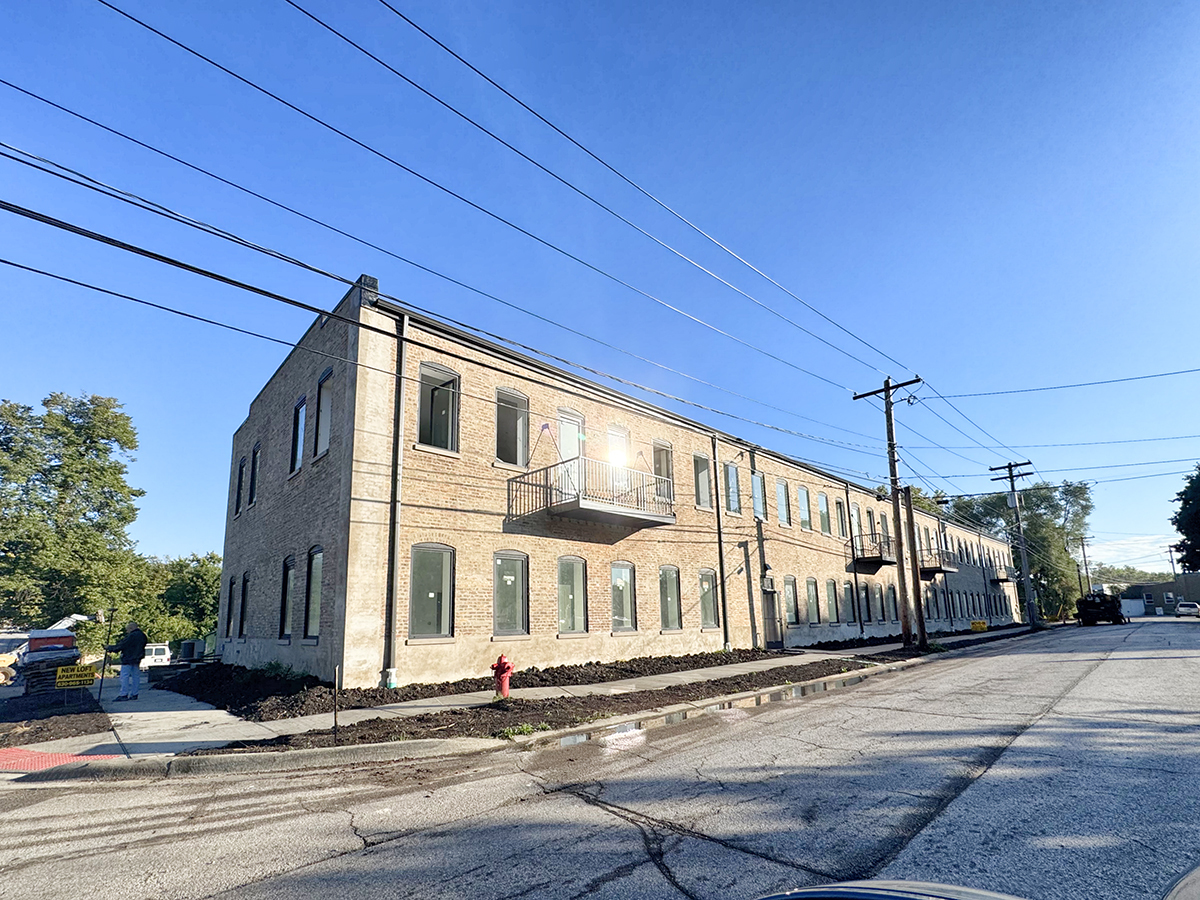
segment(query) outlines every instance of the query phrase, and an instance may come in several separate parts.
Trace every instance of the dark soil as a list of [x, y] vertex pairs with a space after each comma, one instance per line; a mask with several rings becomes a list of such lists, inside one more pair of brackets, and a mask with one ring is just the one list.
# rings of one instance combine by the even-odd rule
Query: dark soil
[[109, 731], [111, 723], [99, 704], [88, 692], [77, 692], [83, 695], [71, 697], [65, 706], [57, 691], [51, 694], [26, 696], [0, 701], [0, 748], [20, 746], [63, 738]]
[[[267, 721], [333, 712], [333, 687], [311, 676], [303, 676], [274, 668], [249, 669], [216, 663], [200, 667], [162, 681], [156, 687], [181, 693], [253, 721]], [[761, 659], [798, 656], [797, 651], [786, 652], [746, 649], [675, 657], [644, 657], [611, 663], [593, 662], [579, 665], [559, 666], [543, 670], [533, 667], [513, 674], [511, 688], [597, 684], [635, 677], [663, 674]], [[338, 697], [340, 709], [367, 708], [418, 699], [493, 690], [493, 680], [488, 677], [435, 684], [414, 684], [392, 689], [382, 688], [342, 689]]]
[[330, 728], [255, 742], [243, 742], [225, 747], [193, 751], [195, 755], [241, 752], [267, 752], [432, 738], [509, 738], [514, 735], [561, 729], [603, 718], [758, 689], [812, 680], [868, 667], [870, 663], [851, 660], [825, 660], [801, 665], [780, 667], [756, 673], [653, 690], [616, 695], [594, 695], [536, 700], [507, 699], [476, 708], [448, 710], [402, 718], [375, 718], [340, 728], [335, 739]]

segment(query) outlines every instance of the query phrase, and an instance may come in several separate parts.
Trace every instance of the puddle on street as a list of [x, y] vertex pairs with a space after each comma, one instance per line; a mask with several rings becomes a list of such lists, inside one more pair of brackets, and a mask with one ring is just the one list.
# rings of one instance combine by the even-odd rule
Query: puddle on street
[[567, 747], [590, 741], [602, 740], [607, 737], [681, 723], [691, 716], [716, 713], [726, 710], [759, 706], [770, 703], [791, 700], [858, 684], [865, 680], [866, 675], [855, 675], [844, 678], [793, 686], [749, 697], [743, 697], [706, 706], [694, 711], [680, 711], [664, 715], [599, 728], [593, 731], [559, 737], [559, 747]]

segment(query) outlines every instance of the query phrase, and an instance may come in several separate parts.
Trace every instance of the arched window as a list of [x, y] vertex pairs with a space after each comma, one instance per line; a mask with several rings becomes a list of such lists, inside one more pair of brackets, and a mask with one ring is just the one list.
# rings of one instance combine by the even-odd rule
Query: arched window
[[558, 559], [558, 607], [559, 633], [566, 634], [583, 633], [587, 631], [586, 599], [586, 563], [582, 558], [574, 556], [565, 556]]
[[433, 543], [423, 543], [412, 546], [411, 557], [409, 632], [410, 638], [453, 636], [454, 568], [454, 549], [448, 545]]
[[835, 502], [835, 506], [839, 537], [844, 538], [848, 536], [847, 526], [846, 511], [845, 505], [842, 500], [838, 499]]
[[831, 525], [828, 498], [826, 494], [822, 492], [817, 495], [820, 529], [823, 534], [831, 534]]
[[874, 619], [879, 622], [884, 622], [886, 619], [884, 604], [883, 587], [879, 584], [875, 584], [873, 592], [874, 596]]
[[493, 580], [493, 633], [498, 636], [529, 634], [528, 595], [528, 556], [522, 552], [505, 550], [494, 553]]
[[611, 566], [612, 620], [612, 631], [637, 631], [635, 572], [634, 566], [627, 562], [614, 562]]
[[283, 562], [281, 585], [280, 611], [278, 637], [281, 639], [290, 638], [292, 626], [295, 576], [295, 557], [288, 556]]
[[256, 443], [252, 451], [250, 465], [250, 469], [247, 506], [252, 506], [256, 503], [258, 482], [261, 458], [261, 443]]
[[238, 464], [236, 480], [235, 501], [235, 508], [234, 512], [235, 516], [240, 515], [243, 503], [243, 490], [246, 472], [246, 467], [247, 459], [243, 457]]
[[838, 587], [836, 583], [833, 579], [826, 580], [826, 601], [827, 619], [832, 624], [840, 622]]
[[896, 590], [894, 585], [887, 586], [887, 610], [888, 618], [893, 621], [899, 621], [899, 615]]
[[796, 584], [796, 580], [794, 576], [789, 575], [784, 577], [784, 605], [786, 622], [790, 627], [799, 624], [800, 618]]
[[322, 593], [323, 559], [323, 547], [315, 546], [308, 551], [305, 615], [304, 620], [304, 638], [319, 638], [320, 628]]
[[821, 620], [820, 607], [820, 601], [818, 589], [818, 584], [815, 578], [809, 577], [806, 581], [806, 591], [807, 619], [810, 624], [819, 624]]
[[843, 585], [842, 608], [842, 621], [849, 623], [854, 623], [858, 621], [855, 612], [855, 593], [853, 584], [849, 581], [845, 581]]
[[663, 631], [676, 631], [682, 629], [682, 623], [679, 570], [676, 566], [660, 566], [659, 580], [660, 592], [660, 623]]

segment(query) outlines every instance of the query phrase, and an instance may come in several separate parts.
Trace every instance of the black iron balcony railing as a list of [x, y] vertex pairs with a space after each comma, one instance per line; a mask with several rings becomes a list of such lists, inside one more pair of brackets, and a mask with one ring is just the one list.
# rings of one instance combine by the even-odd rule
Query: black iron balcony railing
[[958, 566], [956, 558], [953, 552], [949, 550], [935, 548], [921, 550], [919, 558], [919, 567], [924, 577], [942, 573], [953, 573], [958, 571]]
[[514, 477], [508, 480], [508, 509], [510, 519], [518, 519], [541, 512], [594, 521], [638, 526], [675, 524], [672, 480], [647, 472], [584, 457], [579, 457]]
[[896, 563], [896, 550], [895, 545], [891, 537], [886, 535], [873, 533], [856, 535], [846, 544], [852, 561], [880, 565]]
[[990, 581], [997, 583], [1004, 583], [1013, 581], [1015, 578], [1015, 572], [1013, 568], [1006, 565], [998, 565], [990, 568], [988, 572], [988, 577]]

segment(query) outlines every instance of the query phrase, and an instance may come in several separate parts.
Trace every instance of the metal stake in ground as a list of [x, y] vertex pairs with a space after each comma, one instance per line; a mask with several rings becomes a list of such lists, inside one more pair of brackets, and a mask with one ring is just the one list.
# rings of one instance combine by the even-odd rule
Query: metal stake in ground
[[340, 665], [335, 667], [334, 691], [333, 702], [333, 742], [336, 747], [338, 744], [338, 717], [339, 695], [340, 671]]
[[108, 647], [111, 641], [111, 633], [115, 617], [116, 607], [108, 609], [108, 615], [109, 619], [105, 642], [105, 650], [97, 695], [97, 699], [99, 702], [102, 698], [105, 676], [107, 668], [109, 655]]

